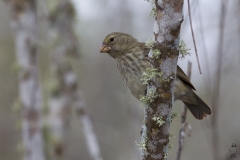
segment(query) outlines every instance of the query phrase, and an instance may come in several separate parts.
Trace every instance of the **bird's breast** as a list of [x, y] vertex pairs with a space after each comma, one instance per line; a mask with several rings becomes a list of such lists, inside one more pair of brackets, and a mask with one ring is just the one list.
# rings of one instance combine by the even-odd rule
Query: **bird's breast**
[[132, 55], [125, 55], [120, 58], [116, 59], [117, 66], [120, 74], [124, 82], [127, 86], [131, 93], [133, 95], [138, 99], [140, 99], [140, 95], [144, 95], [146, 89], [146, 85], [143, 85], [141, 80], [143, 72], [145, 72], [146, 68], [149, 66], [147, 61], [146, 63], [144, 60]]

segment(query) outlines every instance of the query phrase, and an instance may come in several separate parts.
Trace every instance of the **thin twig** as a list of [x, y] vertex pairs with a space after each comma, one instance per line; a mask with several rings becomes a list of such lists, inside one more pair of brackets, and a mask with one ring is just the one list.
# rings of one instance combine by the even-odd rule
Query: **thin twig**
[[223, 53], [224, 39], [225, 21], [227, 13], [228, 0], [222, 0], [221, 3], [221, 11], [219, 23], [219, 29], [220, 27], [219, 33], [219, 37], [217, 55], [217, 65], [215, 73], [214, 83], [212, 84], [214, 84], [212, 92], [212, 97], [213, 95], [212, 102], [212, 110], [214, 114], [213, 113], [211, 121], [212, 129], [212, 139], [214, 158], [215, 160], [219, 160], [219, 141], [218, 122], [218, 116], [220, 105], [219, 101], [220, 93], [221, 76], [221, 72]]
[[203, 49], [204, 56], [205, 60], [204, 62], [206, 63], [206, 71], [207, 75], [205, 76], [204, 76], [206, 88], [208, 92], [208, 93], [210, 96], [211, 98], [211, 87], [210, 74], [210, 70], [208, 58], [208, 52], [206, 47], [206, 43], [205, 39], [203, 26], [202, 21], [202, 19], [200, 11], [200, 6], [202, 5], [198, 5], [198, 9], [199, 13], [198, 11], [199, 19], [199, 27], [201, 38]]
[[195, 38], [192, 25], [191, 10], [190, 4], [189, 0], [188, 1], [188, 10], [190, 23], [191, 31], [193, 40], [194, 46], [195, 51], [198, 64], [198, 66], [200, 74], [202, 74], [202, 73], [199, 60], [197, 49], [196, 45]]
[[[179, 139], [178, 148], [176, 160], [180, 160], [181, 158], [181, 153], [184, 146], [185, 131], [186, 125], [187, 109], [186, 104], [185, 106], [184, 104], [183, 109], [181, 116], [181, 127], [179, 131]], [[188, 62], [188, 69], [187, 74], [190, 80], [191, 76], [192, 64], [189, 60]]]
[[[238, 18], [238, 32], [239, 36], [238, 34], [239, 38], [239, 51], [240, 49], [240, 18]], [[240, 0], [237, 2], [239, 2], [238, 5], [238, 15], [240, 15]], [[239, 55], [239, 64], [240, 62], [240, 53]]]
[[[77, 115], [79, 119], [83, 125], [83, 132], [85, 136], [86, 144], [88, 148], [89, 153], [92, 159], [93, 160], [103, 160], [101, 153], [100, 147], [98, 141], [97, 136], [94, 130], [94, 126], [92, 121], [89, 115], [86, 113], [85, 108], [85, 103], [82, 97], [82, 93], [80, 91], [78, 87], [75, 88], [77, 89], [73, 90], [73, 101], [75, 109], [76, 109]], [[77, 82], [76, 81], [76, 86], [77, 86]]]
[[[197, 10], [198, 5], [199, 7], [199, 1], [196, 1], [194, 0], [190, 3], [192, 4], [191, 7], [193, 11], [192, 12], [193, 17], [194, 15]], [[188, 32], [188, 27], [187, 26], [189, 22], [188, 23], [189, 20], [188, 19], [184, 19], [184, 21], [182, 25], [182, 28], [187, 28], [187, 29], [181, 30], [181, 35], [184, 35], [186, 31], [187, 32]], [[187, 17], [188, 13], [187, 12], [185, 13], [184, 11], [184, 17]]]

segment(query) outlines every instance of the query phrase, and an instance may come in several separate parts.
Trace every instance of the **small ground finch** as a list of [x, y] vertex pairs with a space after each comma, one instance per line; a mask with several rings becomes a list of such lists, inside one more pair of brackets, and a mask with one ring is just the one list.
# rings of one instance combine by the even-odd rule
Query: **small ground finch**
[[[107, 53], [116, 60], [117, 66], [120, 74], [124, 82], [127, 86], [133, 96], [140, 100], [140, 96], [145, 94], [147, 87], [141, 81], [143, 73], [145, 72], [147, 68], [150, 68], [150, 63], [148, 58], [148, 54], [151, 48], [145, 46], [145, 43], [137, 42], [139, 41], [127, 33], [114, 32], [106, 36], [100, 49], [100, 53]], [[195, 89], [189, 79], [179, 66], [177, 66], [177, 73], [176, 77], [175, 86], [174, 96], [175, 100], [181, 100], [188, 108], [194, 116], [194, 117], [198, 119], [202, 119], [206, 116], [212, 114], [211, 108], [199, 97], [194, 92]]]

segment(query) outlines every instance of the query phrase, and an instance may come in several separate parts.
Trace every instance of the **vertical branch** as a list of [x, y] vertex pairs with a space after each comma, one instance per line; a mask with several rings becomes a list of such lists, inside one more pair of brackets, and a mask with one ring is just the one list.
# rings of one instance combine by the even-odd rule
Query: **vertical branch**
[[190, 4], [189, 0], [187, 0], [188, 4], [188, 11], [189, 15], [190, 25], [192, 35], [194, 46], [195, 51], [198, 64], [198, 66], [200, 74], [202, 74], [202, 73], [199, 60], [197, 49], [195, 38], [193, 29], [192, 25], [191, 10]]
[[62, 159], [64, 155], [65, 146], [65, 137], [66, 131], [68, 127], [68, 121], [70, 117], [71, 102], [70, 98], [71, 98], [67, 91], [69, 88], [71, 84], [68, 84], [68, 76], [71, 76], [71, 71], [68, 65], [58, 60], [59, 59], [63, 60], [63, 55], [64, 50], [61, 50], [64, 48], [56, 48], [56, 50], [53, 54], [51, 65], [50, 70], [51, 68], [51, 76], [49, 80], [49, 90], [50, 88], [48, 103], [49, 107], [48, 112], [48, 122], [49, 128], [50, 133], [48, 133], [50, 138], [48, 142], [48, 146], [50, 146], [50, 150], [47, 151], [51, 153], [47, 153], [47, 154], [50, 160], [52, 156], [56, 159]]
[[64, 155], [65, 145], [65, 136], [68, 125], [68, 121], [70, 117], [71, 103], [71, 96], [68, 94], [73, 86], [72, 82], [76, 77], [72, 73], [72, 69], [69, 63], [66, 61], [65, 56], [67, 54], [74, 54], [74, 51], [76, 51], [76, 47], [75, 42], [71, 39], [75, 38], [72, 30], [73, 26], [74, 18], [74, 11], [73, 7], [70, 2], [66, 1], [57, 1], [53, 0], [50, 2], [52, 5], [48, 14], [49, 33], [50, 37], [49, 42], [51, 45], [51, 55], [50, 74], [50, 78], [48, 81], [49, 96], [48, 103], [49, 107], [48, 114], [48, 122], [49, 132], [47, 133], [49, 138], [47, 143], [49, 148], [47, 151], [48, 158], [53, 160], [53, 157], [58, 160], [63, 159]]
[[199, 18], [198, 17], [199, 21], [199, 27], [201, 38], [203, 49], [204, 56], [206, 65], [205, 69], [207, 74], [205, 77], [205, 83], [207, 91], [211, 98], [211, 85], [212, 87], [210, 77], [211, 77], [210, 74], [210, 70], [208, 56], [208, 52], [206, 47], [206, 43], [204, 33], [202, 18], [200, 11], [201, 10], [200, 7], [202, 5], [198, 5], [198, 9], [199, 13], [198, 12]]
[[38, 44], [37, 16], [37, 12], [36, 1], [22, 0], [23, 1], [13, 0], [8, 2], [12, 12], [12, 17], [11, 26], [14, 32], [15, 36], [15, 47], [17, 60], [19, 67], [19, 73], [18, 77], [19, 81], [19, 94], [22, 105], [22, 130], [23, 142], [25, 149], [24, 160], [45, 160], [43, 149], [42, 127], [41, 122], [42, 98], [39, 79], [37, 42]]
[[52, 2], [56, 2], [49, 15], [49, 23], [51, 31], [50, 35], [53, 35], [51, 39], [51, 43], [53, 43], [53, 53], [51, 58], [52, 74], [51, 87], [49, 103], [50, 108], [49, 113], [49, 120], [50, 124], [51, 136], [54, 141], [52, 142], [54, 154], [55, 158], [61, 159], [63, 158], [64, 148], [64, 141], [65, 127], [66, 129], [69, 116], [70, 107], [74, 105], [76, 108], [77, 114], [79, 118], [83, 124], [83, 131], [86, 137], [86, 141], [89, 151], [90, 155], [93, 160], [102, 160], [102, 157], [100, 153], [100, 150], [95, 133], [94, 133], [92, 121], [86, 113], [84, 107], [84, 102], [77, 84], [77, 77], [70, 62], [69, 58], [73, 59], [77, 58], [79, 54], [78, 41], [73, 29], [75, 16], [75, 12], [74, 8], [69, 0], [55, 1]]
[[[185, 133], [185, 129], [187, 124], [186, 124], [187, 108], [184, 104], [183, 109], [181, 116], [181, 126], [179, 132], [179, 138], [178, 149], [177, 156], [176, 160], [180, 160], [181, 158], [181, 154], [184, 144]], [[189, 60], [188, 62], [188, 68], [187, 75], [189, 78], [190, 80], [191, 76], [192, 64]]]
[[[238, 17], [238, 30], [239, 44], [239, 51], [240, 49], [240, 19]], [[236, 14], [240, 14], [240, 0], [238, 0], [238, 13]], [[240, 53], [239, 55], [239, 64], [240, 62]]]
[[[141, 160], [161, 160], [165, 159], [168, 153], [169, 139], [171, 119], [171, 114], [174, 97], [174, 87], [176, 74], [177, 62], [179, 53], [178, 49], [180, 28], [183, 20], [182, 14], [183, 0], [175, 1], [176, 0], [162, 1], [155, 0], [156, 14], [154, 28], [154, 35], [155, 45], [154, 49], [159, 51], [161, 58], [150, 58], [151, 64], [153, 68], [157, 68], [161, 74], [161, 80], [155, 79], [148, 84], [147, 94], [158, 93], [154, 96], [158, 98], [153, 100], [145, 110], [144, 120], [142, 128], [142, 140], [141, 144], [143, 144], [141, 155]], [[148, 55], [151, 57], [151, 51]]]
[[84, 103], [82, 98], [81, 93], [77, 87], [75, 91], [74, 89], [72, 93], [74, 96], [72, 97], [74, 97], [73, 101], [74, 101], [77, 114], [77, 117], [78, 115], [80, 121], [82, 122], [83, 126], [83, 131], [86, 138], [86, 143], [88, 147], [89, 152], [92, 159], [93, 160], [103, 160], [100, 149], [97, 139], [97, 137], [94, 131], [94, 127], [89, 115], [85, 112]]
[[217, 160], [219, 160], [219, 140], [218, 121], [219, 101], [220, 92], [221, 76], [221, 71], [223, 54], [224, 38], [225, 23], [227, 8], [228, 1], [226, 0], [222, 0], [221, 3], [221, 11], [219, 23], [219, 37], [217, 55], [217, 64], [214, 79], [212, 94], [212, 110], [214, 114], [213, 113], [211, 121], [212, 131], [212, 135], [214, 159]]

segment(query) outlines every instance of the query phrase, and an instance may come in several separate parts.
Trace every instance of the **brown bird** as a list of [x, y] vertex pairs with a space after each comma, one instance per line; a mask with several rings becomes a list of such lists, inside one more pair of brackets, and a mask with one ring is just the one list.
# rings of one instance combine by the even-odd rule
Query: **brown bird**
[[[141, 80], [142, 76], [146, 69], [150, 67], [150, 63], [148, 58], [148, 54], [151, 48], [146, 47], [145, 43], [138, 42], [138, 40], [128, 34], [119, 32], [114, 32], [106, 36], [100, 49], [100, 53], [107, 53], [116, 60], [117, 67], [124, 82], [127, 86], [133, 96], [134, 95], [139, 101], [141, 95], [145, 95], [145, 92], [147, 87], [143, 84]], [[202, 119], [208, 115], [212, 114], [211, 108], [199, 97], [196, 94], [193, 90], [196, 90], [192, 84], [189, 79], [183, 71], [178, 65], [177, 67], [177, 73], [176, 77], [175, 86], [174, 96], [175, 100], [180, 100], [184, 103], [194, 116], [197, 119]]]

